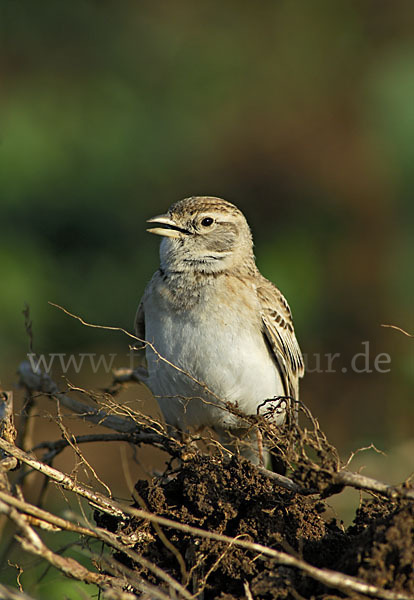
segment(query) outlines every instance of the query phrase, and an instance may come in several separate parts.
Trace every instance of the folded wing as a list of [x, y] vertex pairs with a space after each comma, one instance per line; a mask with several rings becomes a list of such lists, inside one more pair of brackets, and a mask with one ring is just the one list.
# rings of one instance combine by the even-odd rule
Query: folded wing
[[301, 351], [295, 335], [290, 308], [281, 292], [273, 284], [263, 277], [260, 283], [256, 286], [256, 290], [260, 305], [264, 334], [268, 342], [280, 372], [286, 395], [298, 400], [299, 394], [299, 379], [304, 375], [304, 364]]

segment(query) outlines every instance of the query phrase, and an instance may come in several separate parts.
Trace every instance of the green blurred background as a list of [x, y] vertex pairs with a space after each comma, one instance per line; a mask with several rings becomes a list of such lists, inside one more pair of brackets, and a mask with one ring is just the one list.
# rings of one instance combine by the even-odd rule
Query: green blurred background
[[[414, 188], [414, 5], [411, 0], [339, 0], [235, 2], [84, 1], [0, 0], [2, 92], [0, 142], [0, 273], [0, 380], [3, 387], [13, 386], [16, 368], [29, 349], [22, 311], [25, 301], [30, 305], [36, 352], [83, 352], [126, 353], [129, 340], [120, 334], [85, 328], [48, 304], [55, 301], [91, 322], [130, 328], [142, 290], [158, 264], [158, 239], [145, 233], [145, 219], [164, 211], [172, 202], [190, 195], [217, 195], [235, 203], [244, 211], [253, 230], [258, 265], [264, 274], [282, 289], [293, 310], [297, 335], [310, 367], [300, 393], [342, 454], [372, 442], [401, 458], [388, 470], [389, 478], [408, 475], [413, 465], [413, 340], [396, 331], [379, 327], [388, 322], [413, 332]], [[391, 358], [390, 373], [356, 373], [349, 370], [350, 361], [368, 340], [371, 369], [376, 355], [387, 352]], [[333, 372], [314, 373], [314, 354], [341, 353]], [[96, 381], [83, 371], [80, 378], [85, 385]], [[37, 431], [46, 436], [45, 423]]]
[[48, 304], [49, 299], [93, 322], [130, 328], [141, 293], [158, 263], [158, 239], [145, 233], [145, 219], [166, 209], [173, 201], [191, 195], [218, 195], [236, 203], [244, 211], [253, 229], [258, 264], [263, 273], [283, 290], [293, 310], [297, 332], [304, 354], [340, 352], [338, 367], [346, 365], [368, 340], [372, 356], [385, 351], [392, 357], [390, 374], [309, 373], [302, 386], [302, 399], [311, 406], [340, 448], [368, 438], [386, 444], [411, 435], [414, 418], [411, 391], [414, 375], [411, 339], [379, 326], [388, 322], [413, 331], [414, 95], [414, 4], [410, 1], [265, 1], [255, 4], [232, 2], [122, 2], [1, 0], [2, 75], [0, 158], [1, 206], [0, 267], [1, 271], [0, 322], [1, 378], [3, 385], [13, 379], [13, 370], [28, 349], [21, 311], [26, 301], [32, 308], [36, 352], [125, 352], [128, 341], [125, 337], [84, 328]]

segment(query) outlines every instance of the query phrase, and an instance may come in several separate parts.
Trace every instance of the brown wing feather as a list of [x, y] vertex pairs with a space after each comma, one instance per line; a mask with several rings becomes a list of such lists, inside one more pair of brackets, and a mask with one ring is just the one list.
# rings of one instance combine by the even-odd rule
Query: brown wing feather
[[141, 340], [145, 340], [145, 320], [143, 304], [142, 300], [141, 300], [136, 313], [134, 324], [134, 328], [136, 336]]
[[294, 332], [292, 317], [289, 306], [281, 292], [270, 282], [263, 277], [256, 289], [261, 308], [261, 314], [264, 327], [264, 333], [270, 345], [281, 374], [286, 394], [298, 400], [299, 388], [299, 379], [304, 373], [304, 364], [302, 354]]
[[135, 334], [140, 340], [145, 341], [145, 324], [144, 301], [145, 299], [152, 294], [154, 284], [156, 284], [160, 276], [160, 272], [158, 269], [154, 274], [147, 286], [142, 297], [137, 309], [134, 324]]

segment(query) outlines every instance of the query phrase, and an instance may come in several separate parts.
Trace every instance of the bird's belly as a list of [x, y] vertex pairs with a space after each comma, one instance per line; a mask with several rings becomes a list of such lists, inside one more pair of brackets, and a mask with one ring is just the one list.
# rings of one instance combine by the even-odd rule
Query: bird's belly
[[154, 347], [147, 347], [147, 357], [150, 388], [157, 399], [167, 422], [178, 428], [209, 426], [220, 428], [240, 427], [240, 420], [226, 408], [224, 403], [231, 402], [242, 412], [248, 414], [257, 414], [258, 407], [264, 400], [285, 394], [277, 367], [269, 352], [259, 327], [246, 327], [245, 322], [225, 312], [203, 315], [186, 311], [169, 316], [162, 312], [151, 317], [146, 328], [146, 338]]

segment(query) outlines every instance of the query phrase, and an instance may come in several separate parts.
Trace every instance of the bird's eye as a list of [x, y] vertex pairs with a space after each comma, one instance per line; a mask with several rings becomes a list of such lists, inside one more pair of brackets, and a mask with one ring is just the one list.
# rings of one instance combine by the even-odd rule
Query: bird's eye
[[213, 223], [213, 218], [207, 217], [201, 221], [201, 225], [208, 227], [212, 225]]

